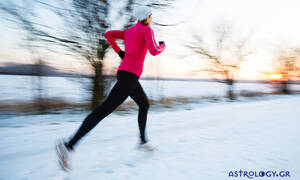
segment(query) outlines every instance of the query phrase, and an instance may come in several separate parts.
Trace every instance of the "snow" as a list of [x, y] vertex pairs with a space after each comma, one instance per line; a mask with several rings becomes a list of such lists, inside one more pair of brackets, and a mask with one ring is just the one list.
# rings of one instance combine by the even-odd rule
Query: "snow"
[[[153, 153], [149, 153], [137, 150], [138, 135], [137, 114], [121, 115], [114, 113], [106, 118], [81, 141], [72, 157], [72, 172], [66, 173], [60, 170], [56, 161], [54, 149], [54, 143], [57, 138], [70, 136], [78, 128], [83, 118], [88, 114], [71, 114], [23, 116], [0, 120], [0, 180], [43, 179], [57, 180], [64, 179], [106, 179], [186, 179], [190, 180], [197, 179], [213, 180], [230, 179], [250, 179], [248, 178], [240, 178], [228, 177], [229, 171], [290, 171], [291, 178], [273, 178], [277, 179], [300, 179], [300, 132], [299, 111], [300, 95], [288, 95], [273, 99], [245, 102], [223, 102], [187, 110], [158, 112], [150, 111], [148, 119], [148, 134], [151, 142], [159, 149]], [[254, 177], [253, 179], [274, 179], [270, 178]]]
[[[216, 96], [221, 97], [225, 96], [228, 88], [226, 84], [215, 82], [189, 81], [152, 80], [140, 80], [141, 83], [148, 97], [151, 99], [157, 100], [161, 98], [188, 97]], [[89, 79], [79, 78], [53, 77], [42, 77], [43, 89], [43, 97], [58, 98], [73, 102], [83, 102], [89, 99], [91, 93], [88, 90], [90, 86]], [[38, 77], [24, 76], [1, 75], [0, 78], [1, 89], [0, 90], [0, 100], [4, 101], [9, 100], [32, 100], [37, 93], [34, 85]], [[266, 92], [266, 93], [274, 91], [273, 85], [260, 83], [236, 83], [234, 87], [235, 93], [240, 93], [241, 91], [260, 92]], [[300, 84], [291, 84], [291, 90], [300, 90]], [[115, 84], [113, 82], [110, 88]]]

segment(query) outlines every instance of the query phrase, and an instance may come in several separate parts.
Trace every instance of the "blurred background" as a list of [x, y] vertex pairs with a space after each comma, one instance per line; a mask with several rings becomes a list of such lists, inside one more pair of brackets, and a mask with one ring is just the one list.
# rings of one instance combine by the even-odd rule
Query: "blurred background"
[[[300, 93], [300, 26], [298, 22], [300, 18], [299, 1], [295, 0], [154, 0], [137, 1], [133, 0], [10, 0], [0, 0], [0, 30], [1, 34], [0, 53], [0, 126], [3, 130], [1, 140], [12, 137], [3, 143], [0, 158], [4, 164], [0, 164], [1, 169], [12, 167], [6, 164], [13, 154], [6, 154], [19, 148], [15, 147], [20, 141], [21, 134], [15, 134], [17, 130], [8, 129], [26, 127], [30, 124], [45, 124], [54, 126], [62, 130], [47, 134], [53, 142], [54, 134], [63, 136], [70, 135], [88, 113], [102, 102], [116, 81], [116, 72], [121, 60], [105, 40], [104, 33], [110, 30], [124, 30], [136, 24], [138, 20], [132, 15], [136, 6], [145, 5], [153, 10], [153, 27], [157, 43], [162, 40], [166, 42], [167, 48], [163, 53], [154, 57], [147, 53], [143, 74], [140, 81], [151, 103], [151, 113], [165, 115], [164, 112], [190, 111], [209, 106], [218, 108], [220, 104], [249, 103], [287, 98], [295, 103]], [[136, 116], [138, 107], [129, 97], [117, 110], [113, 119]], [[17, 178], [8, 172], [4, 172], [0, 176], [5, 177]], [[295, 110], [278, 115], [284, 117], [288, 114], [296, 114]], [[19, 171], [20, 177], [33, 171]], [[117, 41], [121, 49], [125, 49], [123, 41]], [[64, 132], [68, 123], [76, 125]], [[186, 119], [188, 114], [181, 113], [177, 116]], [[154, 129], [161, 126], [159, 124], [153, 124]], [[23, 142], [29, 146], [30, 140]], [[259, 110], [253, 110], [254, 115]], [[29, 148], [28, 152], [35, 152]], [[41, 167], [38, 163], [35, 168]]]
[[[296, 1], [236, 1], [232, 0], [221, 2], [216, 0], [212, 1], [180, 0], [152, 1], [146, 1], [142, 3], [138, 1], [79, 1], [43, 1], [37, 0], [5, 1], [0, 3], [2, 38], [0, 60], [1, 99], [0, 104], [1, 118], [11, 114], [28, 113], [41, 113], [69, 109], [93, 109], [103, 100], [115, 81], [116, 70], [120, 62], [118, 56], [113, 52], [103, 35], [106, 31], [114, 29], [125, 29], [133, 25], [137, 22], [133, 15], [134, 7], [138, 5], [148, 5], [153, 11], [153, 27], [157, 41], [162, 39], [167, 43], [168, 47], [162, 55], [155, 57], [147, 55], [143, 75], [141, 80], [153, 104], [170, 106], [180, 100], [181, 104], [195, 100], [200, 101], [209, 99], [222, 100], [227, 97], [230, 101], [242, 97], [253, 97], [268, 94], [283, 94], [298, 93], [300, 89], [298, 85], [299, 76], [300, 38], [298, 34], [300, 27], [296, 22], [300, 15], [296, 7], [300, 4]], [[120, 46], [124, 48], [123, 42], [119, 41]]]

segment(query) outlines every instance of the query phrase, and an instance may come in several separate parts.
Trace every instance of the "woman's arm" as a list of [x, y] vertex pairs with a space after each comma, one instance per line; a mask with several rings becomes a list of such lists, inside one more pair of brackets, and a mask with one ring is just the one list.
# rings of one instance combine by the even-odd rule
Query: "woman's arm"
[[116, 53], [119, 53], [120, 49], [121, 50], [119, 46], [117, 44], [115, 40], [116, 39], [124, 39], [124, 31], [120, 30], [110, 30], [112, 31], [107, 31], [104, 35], [108, 42]]
[[160, 54], [166, 47], [165, 43], [161, 43], [160, 45], [157, 45], [154, 35], [154, 33], [151, 27], [147, 27], [149, 28], [146, 28], [144, 36], [145, 36], [146, 44], [148, 48], [150, 53], [154, 56]]

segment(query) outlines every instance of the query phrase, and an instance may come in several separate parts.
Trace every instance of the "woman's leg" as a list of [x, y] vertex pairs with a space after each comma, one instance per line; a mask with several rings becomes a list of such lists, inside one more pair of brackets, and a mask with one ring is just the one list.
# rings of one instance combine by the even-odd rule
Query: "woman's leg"
[[138, 121], [140, 134], [141, 142], [142, 144], [147, 142], [145, 135], [145, 131], [147, 119], [147, 114], [149, 107], [149, 102], [147, 97], [139, 81], [135, 88], [130, 94], [130, 97], [136, 102], [139, 107]]
[[83, 122], [81, 126], [73, 137], [67, 144], [68, 149], [73, 149], [74, 145], [86, 134], [93, 128], [104, 118], [115, 110], [119, 105], [123, 103], [132, 91], [136, 86], [138, 82], [138, 77], [131, 73], [124, 71], [118, 71], [118, 80], [117, 82], [112, 89], [109, 94], [105, 101], [90, 114], [89, 114]]

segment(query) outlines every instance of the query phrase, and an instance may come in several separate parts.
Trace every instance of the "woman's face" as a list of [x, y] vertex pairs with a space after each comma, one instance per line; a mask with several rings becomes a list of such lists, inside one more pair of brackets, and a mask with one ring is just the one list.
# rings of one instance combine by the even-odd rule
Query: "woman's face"
[[152, 14], [150, 14], [147, 18], [147, 22], [148, 26], [151, 26], [152, 22]]

